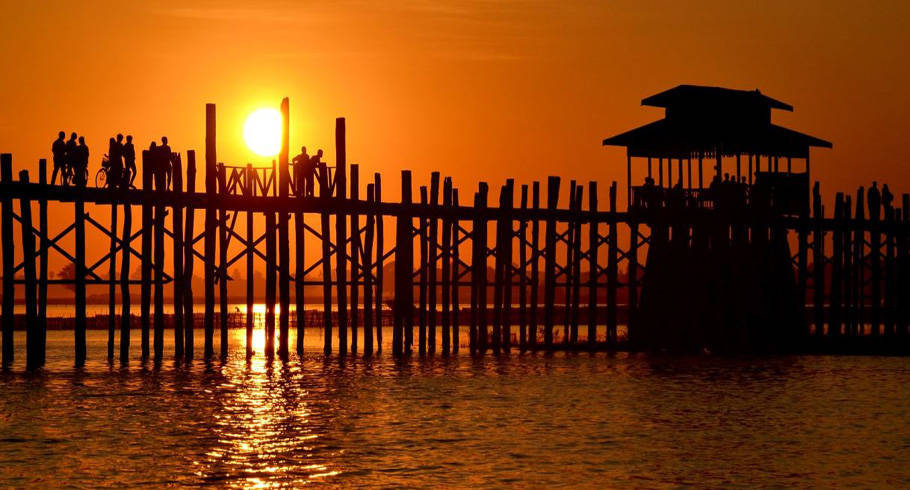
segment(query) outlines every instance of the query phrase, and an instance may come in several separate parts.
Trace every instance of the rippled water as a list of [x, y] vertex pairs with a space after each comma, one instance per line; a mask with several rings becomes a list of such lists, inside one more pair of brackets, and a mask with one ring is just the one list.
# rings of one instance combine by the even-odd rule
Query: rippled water
[[[18, 370], [0, 376], [0, 477], [1, 486], [214, 484], [232, 486], [262, 486], [316, 482], [331, 485], [477, 486], [484, 485], [635, 487], [672, 486], [910, 486], [910, 358], [818, 357], [731, 358], [615, 354], [513, 354], [501, 357], [440, 356], [397, 363], [386, 353], [372, 360], [324, 358], [314, 354], [285, 364], [235, 358], [212, 364], [110, 367], [104, 361], [106, 332], [89, 332], [89, 364], [82, 372], [72, 369], [71, 334], [50, 331], [48, 372], [29, 376]], [[242, 355], [241, 331], [231, 333], [236, 352]], [[312, 335], [307, 344], [319, 345], [322, 339]]]

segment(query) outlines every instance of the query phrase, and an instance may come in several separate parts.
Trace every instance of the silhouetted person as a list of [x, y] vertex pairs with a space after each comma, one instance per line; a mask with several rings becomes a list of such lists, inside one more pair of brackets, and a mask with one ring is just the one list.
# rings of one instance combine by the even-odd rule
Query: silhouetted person
[[107, 168], [107, 188], [115, 188], [119, 186], [123, 170], [122, 157], [122, 145], [113, 137], [109, 139], [108, 161]]
[[308, 154], [305, 146], [301, 146], [301, 153], [296, 156], [292, 159], [295, 175], [294, 174], [298, 195], [311, 195], [312, 186], [307, 177], [306, 167], [309, 167], [310, 158]]
[[[329, 182], [328, 170], [325, 165], [321, 160], [323, 155], [323, 150], [319, 149], [315, 155], [310, 158], [310, 167], [312, 170], [314, 178], [318, 175], [321, 178], [325, 178], [328, 186], [331, 187], [331, 182]], [[308, 189], [311, 196], [313, 193], [312, 188]], [[310, 178], [311, 183], [314, 179]]]
[[158, 166], [160, 174], [161, 184], [160, 190], [165, 190], [169, 188], [172, 176], [172, 169], [171, 160], [172, 154], [170, 146], [168, 144], [168, 138], [164, 135], [161, 139], [162, 143], [158, 148], [159, 155]]
[[74, 169], [77, 163], [78, 156], [76, 151], [77, 145], [77, 133], [72, 132], [70, 138], [66, 143], [66, 151], [63, 181], [64, 185], [67, 185], [73, 178]]
[[883, 184], [881, 194], [881, 198], [882, 206], [884, 210], [884, 218], [889, 220], [892, 218], [893, 208], [893, 203], [894, 197], [889, 188], [887, 184]]
[[135, 151], [131, 135], [126, 135], [126, 142], [123, 146], [122, 152], [124, 160], [124, 167], [128, 175], [124, 175], [121, 184], [122, 186], [127, 187], [132, 186], [137, 173], [137, 169], [135, 161]]
[[88, 172], [89, 153], [89, 149], [85, 143], [85, 139], [83, 135], [78, 138], [79, 145], [76, 147], [77, 163], [74, 169], [74, 184], [81, 186], [85, 186]]
[[55, 185], [56, 178], [59, 170], [62, 182], [64, 181], [66, 158], [66, 149], [65, 132], [61, 130], [58, 134], [58, 138], [52, 143], [53, 167], [53, 172], [52, 174], [51, 185]]
[[870, 217], [877, 220], [880, 216], [881, 198], [881, 194], [877, 186], [877, 182], [873, 180], [872, 186], [868, 189], [867, 200], [869, 209]]

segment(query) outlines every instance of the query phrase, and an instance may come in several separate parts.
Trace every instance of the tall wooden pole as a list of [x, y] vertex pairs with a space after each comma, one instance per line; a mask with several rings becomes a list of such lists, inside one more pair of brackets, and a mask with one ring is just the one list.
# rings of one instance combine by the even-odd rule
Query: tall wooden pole
[[[39, 320], [42, 324], [40, 332], [40, 365], [45, 365], [46, 349], [47, 311], [48, 285], [48, 249], [49, 245], [48, 236], [48, 201], [46, 193], [42, 193], [42, 195], [39, 199], [39, 212], [40, 244], [39, 253], [41, 261], [39, 270], [38, 301], [38, 312]], [[39, 181], [42, 186], [47, 186], [47, 159], [39, 159]]]
[[128, 202], [123, 204], [124, 211], [122, 237], [123, 251], [121, 258], [120, 284], [121, 304], [120, 347], [119, 357], [121, 365], [126, 365], [129, 360], [131, 317], [130, 306], [131, 308], [131, 301], [129, 284], [130, 278], [130, 244], [132, 216], [131, 206]]
[[229, 278], [227, 269], [228, 243], [228, 221], [227, 210], [221, 205], [221, 198], [228, 194], [227, 183], [227, 170], [223, 164], [218, 164], [217, 197], [219, 203], [217, 233], [219, 245], [218, 250], [217, 269], [218, 273], [217, 277], [219, 288], [219, 311], [220, 345], [219, 354], [221, 359], [226, 359], [228, 351], [228, 319], [229, 315], [227, 282]]
[[[339, 354], [343, 356], [347, 354], [348, 336], [347, 328], [348, 324], [347, 314], [347, 267], [346, 244], [347, 240], [346, 215], [340, 211], [336, 216], [336, 283], [338, 315], [338, 326]], [[336, 118], [335, 138], [336, 148], [336, 158], [335, 181], [336, 198], [340, 203], [346, 199], [346, 130], [344, 118]]]
[[[278, 212], [278, 244], [280, 265], [279, 270], [279, 300], [280, 304], [279, 319], [279, 341], [278, 356], [284, 361], [288, 360], [289, 348], [290, 286], [289, 213], [282, 209]], [[281, 144], [278, 165], [279, 172], [278, 176], [279, 194], [280, 198], [287, 198], [290, 190], [289, 141], [289, 100], [286, 96], [281, 103], [282, 127]]]
[[[4, 369], [10, 368], [14, 360], [14, 296], [15, 292], [14, 277], [14, 261], [13, 210], [13, 201], [7, 192], [1, 198], [2, 202], [2, 216], [0, 216], [0, 233], [2, 233], [3, 269], [2, 327], [2, 364]], [[5, 184], [12, 183], [12, 155], [4, 152], [0, 157], [0, 179]]]
[[[20, 197], [21, 236], [23, 251], [25, 311], [26, 315], [26, 362], [27, 370], [32, 371], [41, 367], [41, 355], [39, 351], [40, 346], [41, 325], [38, 318], [36, 264], [35, 236], [33, 232], [31, 201], [28, 197]], [[19, 172], [20, 182], [24, 184], [29, 184], [29, 177], [26, 169]]]
[[173, 229], [173, 306], [174, 310], [173, 317], [174, 340], [175, 358], [183, 358], [185, 349], [184, 342], [185, 342], [183, 309], [184, 294], [183, 290], [185, 285], [184, 274], [184, 246], [183, 242], [184, 236], [184, 210], [182, 204], [184, 200], [183, 186], [182, 162], [179, 155], [173, 162], [172, 192], [174, 197], [172, 223]]
[[[255, 278], [254, 271], [254, 232], [253, 228], [254, 220], [254, 212], [251, 208], [246, 211], [246, 248], [245, 252], [246, 258], [246, 304], [245, 327], [245, 355], [248, 360], [253, 355], [254, 309]], [[248, 198], [252, 198], [255, 194], [257, 179], [251, 164], [248, 164], [245, 171], [245, 175], [246, 185], [244, 189], [244, 195]]]
[[[183, 304], [185, 312], [184, 317], [186, 322], [184, 348], [184, 360], [189, 363], [194, 357], [194, 332], [195, 324], [194, 301], [192, 284], [194, 265], [194, 250], [195, 229], [194, 225], [195, 213], [195, 208], [188, 207], [186, 213], [184, 243], [184, 300]], [[194, 150], [187, 150], [186, 186], [187, 194], [192, 196], [195, 192], [196, 163]]]
[[214, 354], [214, 347], [213, 343], [214, 331], [215, 302], [215, 258], [217, 218], [215, 204], [216, 192], [216, 166], [217, 162], [216, 147], [216, 115], [215, 104], [206, 104], [205, 171], [205, 191], [206, 195], [204, 249], [204, 284], [205, 302], [204, 333], [205, 339], [204, 358], [209, 361]]

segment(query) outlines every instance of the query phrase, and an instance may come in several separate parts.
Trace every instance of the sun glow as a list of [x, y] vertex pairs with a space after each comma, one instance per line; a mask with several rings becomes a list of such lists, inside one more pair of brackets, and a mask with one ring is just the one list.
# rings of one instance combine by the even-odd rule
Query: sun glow
[[271, 108], [262, 108], [255, 111], [248, 116], [244, 124], [243, 134], [245, 142], [251, 151], [261, 156], [274, 156], [280, 151], [281, 143], [282, 118], [281, 114], [277, 109]]

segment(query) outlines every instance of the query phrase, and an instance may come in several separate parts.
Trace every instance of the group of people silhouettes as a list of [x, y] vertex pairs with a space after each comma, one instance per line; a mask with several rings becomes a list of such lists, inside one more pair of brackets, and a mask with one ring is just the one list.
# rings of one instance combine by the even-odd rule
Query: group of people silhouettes
[[[77, 137], [75, 131], [66, 141], [66, 133], [61, 131], [52, 145], [53, 164], [54, 166], [51, 181], [52, 186], [57, 183], [57, 175], [60, 174], [60, 184], [66, 186], [70, 184], [84, 186], [88, 183], [88, 170], [89, 150], [83, 137]], [[105, 177], [103, 181], [96, 178], [96, 185], [114, 189], [133, 187], [137, 173], [136, 156], [132, 135], [117, 134], [109, 139], [108, 153], [103, 157], [99, 174]], [[155, 140], [150, 144], [147, 164], [150, 168], [153, 178], [153, 184], [157, 190], [166, 190], [171, 184], [174, 157], [166, 137], [162, 137], [160, 146]]]
[[[867, 196], [867, 201], [870, 217], [877, 219], [883, 218], [890, 221], [893, 217], [894, 208], [893, 205], [894, 197], [887, 184], [884, 184], [880, 190], [876, 181], [873, 181], [871, 186], [868, 191]], [[883, 216], [881, 213], [882, 209], [884, 212]]]
[[292, 159], [293, 168], [297, 194], [305, 196], [314, 196], [314, 181], [318, 172], [324, 172], [327, 170], [324, 164], [321, 160], [323, 155], [323, 150], [319, 149], [315, 155], [309, 156], [305, 146], [303, 146], [300, 153]]
[[84, 137], [79, 137], [77, 142], [77, 133], [73, 132], [67, 141], [65, 131], [59, 131], [57, 139], [52, 143], [53, 169], [51, 183], [55, 185], [58, 173], [60, 174], [61, 184], [65, 186], [71, 184], [84, 186], [87, 182], [89, 150], [85, 143]]
[[111, 137], [109, 141], [109, 149], [105, 159], [102, 160], [102, 167], [107, 173], [106, 186], [111, 188], [126, 187], [131, 186], [137, 172], [135, 160], [135, 150], [132, 141], [132, 135], [127, 135], [125, 144], [123, 134], [117, 134], [116, 137]]

